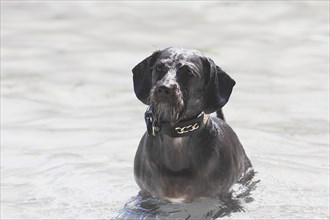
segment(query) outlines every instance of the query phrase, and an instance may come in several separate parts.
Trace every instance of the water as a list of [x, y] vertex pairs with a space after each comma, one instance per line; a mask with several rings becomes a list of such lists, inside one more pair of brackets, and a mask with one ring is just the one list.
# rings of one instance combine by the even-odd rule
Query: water
[[243, 211], [242, 207], [238, 200], [232, 200], [223, 202], [217, 199], [199, 199], [195, 201], [182, 203], [173, 203], [154, 198], [150, 199], [141, 198], [137, 196], [127, 203], [124, 208], [123, 213], [116, 218], [119, 219], [213, 219], [218, 218], [229, 215], [233, 212]]
[[232, 195], [221, 198], [199, 198], [192, 201], [178, 202], [170, 202], [156, 197], [152, 197], [140, 194], [132, 198], [124, 207], [120, 212], [116, 219], [123, 219], [127, 220], [134, 219], [143, 219], [145, 220], [152, 219], [214, 219], [229, 216], [233, 213], [238, 212], [245, 212], [244, 205], [254, 200], [251, 195], [251, 192], [256, 189], [256, 187], [260, 180], [251, 180], [251, 179], [243, 184], [240, 183], [234, 184]]
[[[54, 1], [1, 1], [1, 219], [113, 219], [126, 213], [147, 218], [188, 218], [193, 219], [217, 217], [223, 219], [329, 219], [329, 9], [329, 1], [203, 2], [158, 2]], [[131, 68], [154, 50], [170, 46], [178, 46], [199, 49], [209, 56], [238, 82], [230, 100], [224, 109], [226, 119], [238, 135], [257, 172], [255, 180], [261, 180], [248, 195], [226, 201], [212, 199], [176, 204], [140, 198], [133, 176], [133, 160], [138, 143], [145, 130], [143, 115], [146, 107], [137, 100], [133, 92]]]

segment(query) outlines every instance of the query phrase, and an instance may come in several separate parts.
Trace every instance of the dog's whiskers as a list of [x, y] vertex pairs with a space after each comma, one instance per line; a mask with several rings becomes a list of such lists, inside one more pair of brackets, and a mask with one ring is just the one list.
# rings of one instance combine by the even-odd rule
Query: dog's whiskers
[[152, 107], [153, 107], [155, 116], [158, 121], [161, 122], [169, 122], [173, 124], [177, 122], [182, 116], [184, 113], [185, 106], [183, 98], [183, 95], [178, 91], [175, 92], [174, 100], [162, 101], [160, 101], [155, 93], [156, 88], [155, 87], [151, 90], [149, 99]]
[[156, 116], [157, 121], [167, 121], [171, 123], [176, 123], [180, 118], [182, 114], [183, 107], [183, 103], [182, 105], [173, 104], [153, 103], [152, 106], [154, 110], [155, 118]]

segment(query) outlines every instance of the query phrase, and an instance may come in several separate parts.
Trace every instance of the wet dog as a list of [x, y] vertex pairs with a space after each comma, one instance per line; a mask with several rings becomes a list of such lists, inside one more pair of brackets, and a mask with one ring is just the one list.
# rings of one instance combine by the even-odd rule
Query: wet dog
[[[198, 51], [190, 49], [174, 48], [169, 48], [155, 52], [135, 66], [132, 70], [135, 94], [139, 100], [148, 106], [145, 116], [147, 131], [142, 138], [139, 144], [134, 161], [134, 172], [136, 181], [140, 188], [142, 193], [171, 200], [189, 200], [201, 197], [229, 196], [232, 185], [245, 179], [247, 175], [251, 176], [252, 166], [236, 134], [224, 120], [221, 109], [227, 102], [236, 82], [209, 58]], [[208, 115], [217, 111], [217, 117]]]

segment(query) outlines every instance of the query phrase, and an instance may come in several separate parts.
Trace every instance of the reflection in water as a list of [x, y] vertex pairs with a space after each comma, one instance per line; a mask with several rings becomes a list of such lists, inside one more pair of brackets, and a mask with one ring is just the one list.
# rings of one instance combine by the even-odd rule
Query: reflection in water
[[127, 203], [125, 205], [117, 219], [141, 219], [145, 220], [152, 219], [212, 219], [219, 218], [230, 215], [231, 213], [236, 212], [244, 211], [243, 204], [253, 201], [250, 192], [256, 188], [256, 184], [260, 181], [251, 180], [245, 184], [235, 184], [231, 196], [227, 198], [203, 198], [188, 202], [178, 203], [174, 203], [161, 199], [153, 197], [148, 197], [144, 195], [140, 194], [134, 197]]

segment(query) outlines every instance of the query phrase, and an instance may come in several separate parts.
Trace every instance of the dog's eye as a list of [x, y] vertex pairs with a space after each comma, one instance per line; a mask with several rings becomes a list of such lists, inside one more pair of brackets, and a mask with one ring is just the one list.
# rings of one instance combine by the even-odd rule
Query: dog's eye
[[158, 72], [163, 72], [164, 68], [163, 66], [157, 66], [155, 70]]
[[188, 77], [192, 77], [196, 76], [195, 72], [189, 67], [187, 65], [183, 65], [180, 69], [179, 71], [184, 75]]
[[196, 75], [193, 73], [194, 72], [189, 69], [188, 68], [185, 72], [187, 76], [192, 77]]

